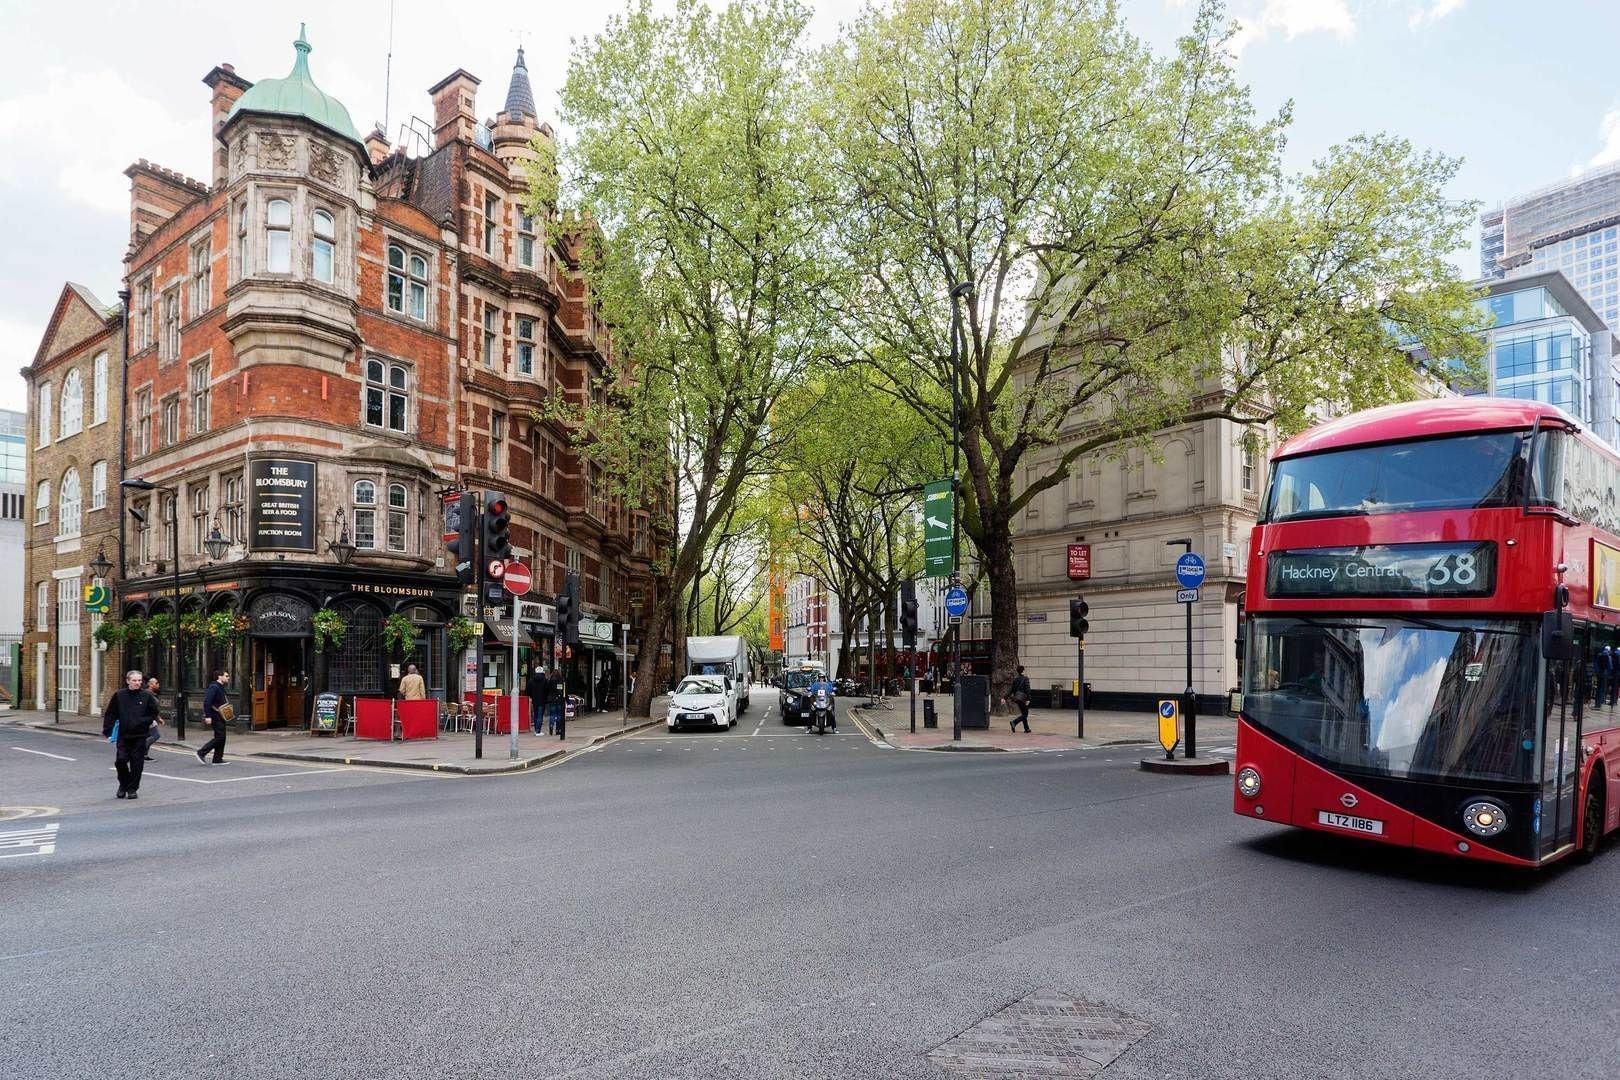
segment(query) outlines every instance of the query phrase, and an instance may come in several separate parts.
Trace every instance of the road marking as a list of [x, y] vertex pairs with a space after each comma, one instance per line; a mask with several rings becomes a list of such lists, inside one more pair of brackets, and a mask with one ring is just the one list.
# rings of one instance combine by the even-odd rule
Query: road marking
[[57, 816], [60, 812], [58, 808], [39, 806], [0, 806], [0, 822], [4, 822], [31, 818]]
[[205, 779], [165, 774], [148, 769], [143, 771], [142, 776], [152, 776], [179, 781], [203, 784], [214, 784], [268, 779], [317, 775], [347, 771], [354, 771], [346, 765], [328, 768], [308, 768], [300, 771], [230, 777], [215, 779]]
[[[29, 829], [0, 833], [0, 858], [49, 855], [55, 852], [59, 823], [51, 823]], [[31, 848], [35, 850], [18, 850], [8, 854], [3, 852], [13, 849]]]
[[21, 747], [13, 746], [12, 749], [22, 752], [59, 760], [72, 762], [77, 760], [75, 758]]

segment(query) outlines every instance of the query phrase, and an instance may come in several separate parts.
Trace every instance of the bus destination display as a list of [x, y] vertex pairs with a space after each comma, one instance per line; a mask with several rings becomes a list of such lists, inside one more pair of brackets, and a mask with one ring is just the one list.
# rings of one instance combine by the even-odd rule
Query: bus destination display
[[1267, 557], [1267, 595], [1272, 597], [1323, 598], [1340, 597], [1379, 598], [1482, 597], [1493, 594], [1496, 550], [1494, 541], [1404, 544], [1274, 551]]

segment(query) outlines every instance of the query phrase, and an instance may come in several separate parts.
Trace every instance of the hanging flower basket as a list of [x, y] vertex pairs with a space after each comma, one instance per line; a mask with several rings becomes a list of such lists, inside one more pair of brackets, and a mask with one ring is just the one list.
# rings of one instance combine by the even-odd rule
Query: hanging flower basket
[[482, 628], [467, 617], [458, 615], [453, 618], [447, 626], [449, 644], [452, 652], [460, 652], [472, 646], [481, 634]]
[[341, 647], [348, 627], [346, 621], [332, 608], [321, 608], [312, 615], [311, 626], [315, 649], [319, 652], [333, 651]]
[[207, 636], [207, 617], [199, 612], [185, 612], [181, 617], [179, 623], [179, 629], [182, 636], [187, 639], [194, 640]]
[[176, 623], [173, 615], [166, 613], [161, 613], [147, 618], [148, 638], [160, 645], [166, 646], [174, 644], [176, 633]]
[[120, 636], [123, 643], [131, 648], [137, 650], [143, 647], [152, 637], [152, 628], [148, 619], [138, 616], [124, 620], [121, 624]]
[[103, 649], [116, 648], [124, 639], [126, 624], [121, 622], [109, 622], [105, 621], [96, 628], [94, 635], [95, 639]]
[[388, 616], [383, 625], [382, 631], [384, 642], [391, 651], [402, 656], [410, 653], [414, 647], [418, 634], [417, 627], [404, 615], [396, 613]]
[[219, 646], [228, 646], [245, 633], [247, 620], [242, 616], [226, 611], [220, 611], [208, 616], [205, 621], [204, 634], [211, 642]]

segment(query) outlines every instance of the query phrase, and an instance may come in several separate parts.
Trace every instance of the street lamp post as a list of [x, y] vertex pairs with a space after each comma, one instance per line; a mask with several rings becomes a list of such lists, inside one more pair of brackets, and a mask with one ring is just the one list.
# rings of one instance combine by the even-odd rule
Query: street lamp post
[[178, 489], [162, 486], [144, 478], [123, 479], [120, 486], [126, 489], [148, 492], [154, 491], [170, 497], [169, 518], [171, 537], [171, 561], [175, 635], [177, 696], [176, 701], [176, 738], [181, 741], [185, 740], [188, 697], [186, 687], [185, 652], [180, 633], [181, 599], [178, 523]]
[[[1192, 603], [1184, 601], [1186, 654], [1186, 679], [1183, 709], [1185, 719], [1184, 758], [1196, 757], [1196, 703], [1193, 680], [1192, 617]], [[1189, 554], [1194, 549], [1190, 538], [1179, 538], [1165, 541], [1166, 546], [1181, 546]]]
[[[101, 689], [104, 678], [105, 661], [101, 657], [93, 631], [88, 644], [91, 662], [91, 684], [90, 688], [92, 708], [99, 708], [101, 704]], [[106, 555], [104, 549], [98, 549], [96, 556], [89, 563], [93, 584], [98, 581], [105, 583], [112, 571], [113, 565]]]
[[[954, 284], [950, 291], [951, 316], [950, 363], [952, 388], [952, 581], [959, 581], [960, 567], [960, 521], [959, 498], [961, 442], [960, 425], [961, 399], [961, 336], [959, 300], [972, 292], [975, 285], [970, 281]], [[963, 622], [956, 623], [952, 670], [953, 698], [953, 741], [961, 740], [961, 685], [960, 681], [961, 639]], [[964, 617], [971, 618], [971, 604]]]

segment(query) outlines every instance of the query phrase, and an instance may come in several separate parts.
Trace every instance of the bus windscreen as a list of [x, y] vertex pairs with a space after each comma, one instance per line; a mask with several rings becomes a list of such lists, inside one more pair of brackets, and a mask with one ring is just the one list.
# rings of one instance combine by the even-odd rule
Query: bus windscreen
[[1511, 506], [1519, 502], [1525, 432], [1497, 432], [1360, 447], [1282, 459], [1274, 463], [1266, 522], [1427, 510]]

